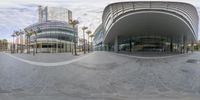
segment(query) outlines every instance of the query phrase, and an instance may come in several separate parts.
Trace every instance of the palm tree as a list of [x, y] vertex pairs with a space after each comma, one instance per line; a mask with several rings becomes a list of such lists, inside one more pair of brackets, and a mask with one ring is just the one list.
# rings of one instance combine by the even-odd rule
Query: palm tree
[[37, 32], [41, 31], [40, 30], [39, 27], [37, 30], [39, 31], [35, 31], [31, 30], [31, 34], [33, 35], [34, 33], [35, 37], [35, 46], [34, 46], [37, 54]]
[[20, 50], [22, 54], [24, 50], [23, 49], [23, 38], [24, 32], [23, 32], [20, 30], [19, 34], [20, 32], [20, 48], [22, 50]]
[[[37, 54], [37, 46], [36, 48], [37, 44], [37, 40], [36, 37], [37, 37], [36, 33], [37, 35], [36, 31], [34, 31], [31, 29], [29, 33], [30, 33], [30, 36], [34, 34], [35, 36], [35, 45], [33, 45], [33, 56], [35, 56], [35, 51]], [[29, 40], [30, 42], [30, 38], [29, 36]]]
[[93, 50], [93, 47], [92, 40], [94, 36], [94, 34], [92, 34], [90, 35], [91, 41], [91, 50]]
[[[76, 39], [75, 26], [80, 23], [79, 22], [78, 20], [70, 20], [70, 23], [73, 27], [74, 37], [73, 41], [74, 39], [73, 43], [74, 42], [75, 55], [77, 55], [76, 48], [76, 43], [77, 43]], [[78, 35], [77, 34], [77, 36], [78, 36]]]
[[14, 53], [14, 49], [15, 51], [14, 46], [14, 39], [16, 35], [14, 33], [10, 36], [13, 37], [12, 47], [11, 52], [12, 53]]
[[15, 34], [17, 38], [17, 45], [16, 43], [17, 49], [17, 54], [18, 52], [18, 45], [20, 32], [19, 31], [15, 31]]
[[26, 29], [24, 30], [26, 35], [27, 41], [26, 43], [27, 47], [27, 53], [30, 53], [30, 37], [32, 34], [30, 31], [29, 33]]
[[42, 32], [40, 28], [38, 26], [36, 31], [35, 34], [36, 40], [35, 38], [36, 44], [36, 53], [38, 53], [37, 49], [38, 49], [37, 36], [38, 33]]
[[88, 54], [89, 52], [89, 35], [92, 33], [89, 29], [86, 33], [88, 34]]
[[86, 51], [85, 48], [86, 50], [85, 45], [85, 30], [89, 28], [85, 26], [82, 27], [83, 32], [83, 36], [84, 46], [83, 45], [84, 49], [83, 47], [84, 53], [85, 55]]

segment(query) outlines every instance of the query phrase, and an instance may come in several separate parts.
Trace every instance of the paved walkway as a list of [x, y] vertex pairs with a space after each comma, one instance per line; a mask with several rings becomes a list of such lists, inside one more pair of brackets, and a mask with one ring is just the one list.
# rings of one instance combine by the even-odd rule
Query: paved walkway
[[[88, 56], [88, 55], [83, 56], [85, 55], [83, 55], [75, 56], [71, 54], [67, 53], [66, 55], [66, 53], [60, 54], [37, 54], [36, 56], [32, 56], [25, 54], [18, 54], [12, 55], [14, 54], [5, 53], [5, 54], [22, 62], [24, 62], [30, 64], [40, 66], [48, 66], [46, 67], [54, 66], [58, 66], [65, 65], [81, 60]], [[67, 61], [64, 61], [65, 60]], [[46, 62], [43, 62], [44, 61]]]
[[39, 62], [43, 62], [50, 63], [61, 62], [70, 60], [81, 57], [81, 56], [85, 56], [84, 55], [82, 52], [78, 52], [78, 56], [71, 55], [73, 54], [71, 53], [39, 53], [34, 56], [32, 55], [34, 54], [26, 54], [22, 53], [24, 54], [17, 53], [13, 54], [7, 53], [5, 54], [9, 54], [15, 57], [22, 58], [20, 59], [25, 59], [30, 61]]
[[83, 59], [75, 58], [73, 59], [80, 59], [71, 63], [52, 67], [46, 67], [27, 63], [14, 58], [4, 53], [0, 53], [0, 100], [199, 100], [200, 96], [200, 67], [199, 63], [189, 61], [192, 60], [200, 61], [200, 53], [198, 52], [191, 54], [158, 59], [144, 59], [121, 55], [115, 53], [105, 52], [95, 52], [81, 57], [85, 57]]

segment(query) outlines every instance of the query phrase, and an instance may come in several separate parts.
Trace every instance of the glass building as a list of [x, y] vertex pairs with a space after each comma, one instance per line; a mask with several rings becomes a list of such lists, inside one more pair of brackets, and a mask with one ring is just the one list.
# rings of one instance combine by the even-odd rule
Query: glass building
[[198, 34], [198, 24], [199, 20], [198, 14], [196, 8], [192, 5], [187, 3], [177, 2], [152, 1], [134, 1], [132, 2], [119, 2], [110, 4], [104, 9], [102, 19], [102, 25], [99, 26], [96, 31], [94, 40], [96, 44], [96, 48], [101, 47], [106, 50], [118, 52], [122, 51], [127, 52], [138, 52], [142, 51], [153, 52], [177, 52], [179, 53], [186, 52], [189, 50], [193, 50], [193, 45], [197, 42]]
[[61, 21], [70, 22], [68, 21], [72, 19], [72, 12], [69, 10], [64, 8], [58, 7], [52, 7], [44, 6], [46, 7], [40, 6], [39, 5], [38, 11], [39, 19], [38, 17], [39, 21], [40, 22], [45, 22], [49, 20], [54, 20]]
[[[74, 30], [72, 26], [72, 25], [69, 24], [69, 22], [72, 18], [72, 12], [64, 8], [49, 7], [45, 7], [39, 6], [38, 13], [39, 11], [39, 22], [29, 26], [24, 29], [26, 33], [26, 34], [30, 32], [36, 33], [37, 34], [32, 34], [30, 38], [31, 40], [31, 45], [32, 47], [36, 45], [37, 47], [37, 52], [54, 53], [70, 52], [73, 50], [74, 44], [74, 39], [77, 43], [78, 37], [78, 30], [77, 25]], [[75, 38], [74, 36], [75, 33]]]

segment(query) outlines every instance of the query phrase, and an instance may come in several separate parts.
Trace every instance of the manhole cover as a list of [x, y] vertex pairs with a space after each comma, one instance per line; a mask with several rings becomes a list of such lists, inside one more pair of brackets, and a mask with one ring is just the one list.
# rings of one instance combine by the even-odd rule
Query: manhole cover
[[200, 63], [200, 60], [194, 59], [189, 59], [185, 62], [190, 63]]

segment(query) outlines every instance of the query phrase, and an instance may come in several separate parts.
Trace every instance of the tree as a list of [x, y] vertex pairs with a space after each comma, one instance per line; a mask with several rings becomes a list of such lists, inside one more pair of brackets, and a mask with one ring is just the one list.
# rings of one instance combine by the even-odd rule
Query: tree
[[16, 35], [14, 34], [16, 33], [14, 33], [10, 36], [13, 37], [12, 48], [11, 49], [11, 53], [14, 53], [15, 52], [14, 43], [14, 39]]
[[93, 50], [93, 47], [92, 40], [94, 36], [94, 34], [92, 34], [90, 35], [91, 41], [91, 50]]
[[89, 35], [92, 33], [89, 29], [86, 33], [88, 34], [88, 54], [89, 52], [89, 45], [90, 47], [89, 42]]
[[20, 30], [19, 34], [20, 32], [20, 50], [22, 54], [24, 50], [23, 49], [23, 38], [24, 32], [23, 32]]
[[19, 45], [18, 41], [19, 43], [19, 38], [20, 32], [18, 31], [16, 31], [14, 32], [17, 38], [17, 44], [16, 42], [17, 50], [17, 54], [18, 52], [18, 43]]
[[70, 20], [69, 24], [70, 23], [72, 25], [73, 29], [74, 37], [73, 41], [74, 43], [75, 55], [77, 55], [76, 49], [76, 45], [77, 41], [76, 38], [78, 35], [76, 37], [75, 26], [80, 23], [79, 22], [78, 20]]
[[86, 51], [85, 48], [86, 50], [85, 45], [85, 30], [89, 28], [85, 26], [82, 27], [83, 33], [83, 37], [84, 47], [83, 45], [84, 49], [83, 47], [84, 53], [85, 55]]
[[30, 32], [28, 32], [25, 28], [24, 32], [25, 30], [25, 34], [27, 39], [26, 43], [27, 47], [27, 53], [30, 53], [30, 36], [33, 34]]

